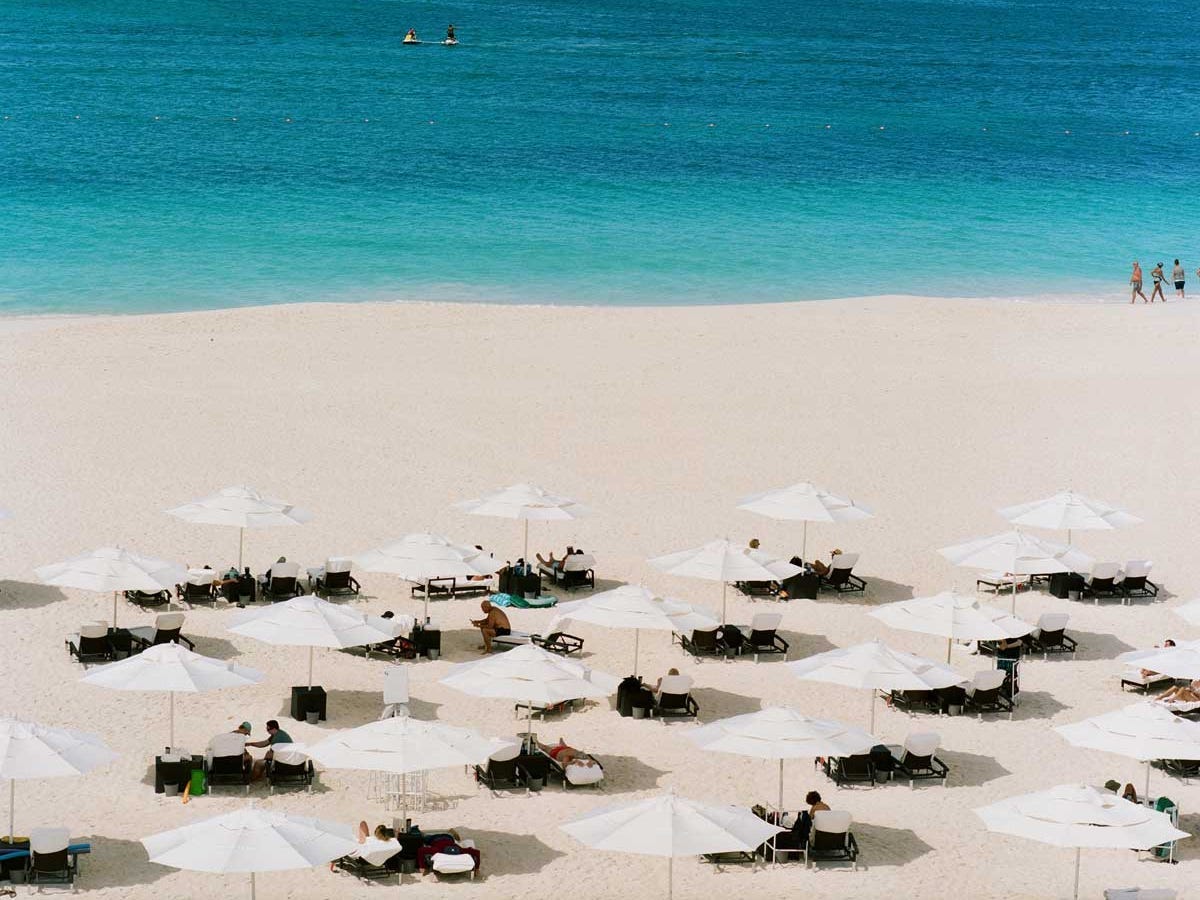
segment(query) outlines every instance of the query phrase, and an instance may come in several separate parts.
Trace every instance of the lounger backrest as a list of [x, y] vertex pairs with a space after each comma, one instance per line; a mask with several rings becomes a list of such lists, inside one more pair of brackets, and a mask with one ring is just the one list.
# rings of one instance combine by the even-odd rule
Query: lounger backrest
[[927, 759], [935, 753], [940, 743], [940, 737], [937, 733], [927, 732], [910, 733], [906, 738], [904, 744], [904, 753], [906, 757], [913, 757], [921, 759]]
[[849, 775], [866, 775], [871, 773], [871, 763], [872, 759], [869, 753], [855, 754], [840, 759], [840, 768], [843, 773]]
[[93, 640], [98, 639], [102, 639], [107, 637], [107, 624], [101, 624], [93, 623], [80, 626], [80, 638]]
[[31, 852], [42, 854], [55, 853], [66, 850], [70, 841], [70, 832], [68, 828], [62, 827], [46, 827], [32, 829], [29, 836]]
[[662, 678], [659, 691], [663, 695], [682, 695], [686, 696], [689, 692], [693, 682], [691, 677], [686, 675], [667, 675]]
[[1115, 562], [1105, 562], [1101, 563], [1097, 563], [1092, 567], [1091, 576], [1094, 580], [1110, 580], [1116, 577], [1120, 570], [1120, 565]]
[[849, 571], [853, 569], [859, 558], [859, 553], [843, 553], [832, 557], [830, 565], [832, 570], [839, 571]]
[[489, 758], [487, 765], [487, 774], [494, 779], [505, 781], [515, 781], [517, 776], [517, 761], [516, 756], [511, 757], [513, 758], [500, 760]]
[[519, 743], [514, 742], [505, 745], [498, 749], [489, 756], [489, 761], [499, 762], [503, 762], [516, 759], [520, 755], [521, 747]]
[[212, 585], [218, 575], [214, 570], [208, 569], [188, 569], [187, 584], [195, 586], [208, 586]]
[[852, 817], [850, 812], [841, 810], [820, 810], [813, 816], [813, 831], [818, 834], [837, 835], [845, 835], [849, 830], [852, 823]]
[[286, 743], [276, 744], [271, 747], [274, 763], [286, 766], [303, 766], [308, 760], [308, 755], [296, 745]]
[[327, 572], [321, 581], [326, 590], [341, 590], [349, 587], [351, 575], [347, 570], [342, 572]]
[[697, 629], [693, 630], [691, 638], [692, 642], [698, 649], [707, 650], [715, 650], [717, 647], [717, 627], [709, 629]]
[[973, 679], [972, 686], [976, 691], [988, 691], [998, 689], [1003, 683], [1007, 673], [1001, 669], [990, 669], [977, 672]]
[[1127, 579], [1136, 578], [1144, 578], [1149, 575], [1152, 567], [1152, 562], [1148, 560], [1133, 560], [1126, 562], [1124, 568], [1124, 574]]
[[1037, 627], [1043, 632], [1058, 632], [1064, 630], [1069, 620], [1069, 614], [1063, 613], [1043, 613], [1038, 620]]
[[756, 613], [752, 618], [750, 627], [751, 631], [758, 632], [773, 632], [778, 628], [782, 621], [782, 615], [778, 613]]
[[299, 564], [295, 562], [289, 561], [273, 564], [270, 569], [272, 579], [293, 578], [299, 576]]
[[564, 572], [583, 572], [595, 567], [595, 561], [593, 555], [586, 553], [576, 553], [566, 558], [563, 562], [562, 568]]
[[344, 557], [332, 557], [327, 559], [324, 567], [326, 575], [341, 573], [349, 573], [352, 568], [352, 559]]
[[244, 752], [247, 736], [237, 732], [230, 732], [214, 736], [210, 742], [209, 749], [211, 758], [214, 759], [236, 756], [240, 758]]
[[155, 620], [155, 629], [158, 631], [179, 631], [182, 627], [185, 617], [184, 613], [178, 612], [158, 614]]

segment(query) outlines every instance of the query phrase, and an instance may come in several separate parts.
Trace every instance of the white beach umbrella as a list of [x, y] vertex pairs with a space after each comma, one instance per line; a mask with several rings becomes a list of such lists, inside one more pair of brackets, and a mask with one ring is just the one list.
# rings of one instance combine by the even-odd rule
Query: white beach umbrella
[[874, 517], [873, 512], [851, 499], [834, 494], [809, 482], [802, 482], [793, 485], [751, 495], [742, 499], [737, 508], [779, 520], [804, 522], [801, 559], [807, 559], [807, 530], [809, 522], [837, 523], [862, 521]]
[[523, 520], [524, 526], [524, 558], [527, 563], [529, 558], [528, 537], [528, 521], [558, 521], [579, 519], [590, 514], [590, 509], [569, 498], [553, 494], [540, 487], [526, 483], [519, 483], [502, 488], [483, 497], [454, 503], [454, 507], [473, 515]]
[[124, 691], [164, 691], [169, 693], [170, 746], [174, 748], [174, 697], [176, 693], [197, 693], [226, 688], [242, 687], [260, 683], [266, 678], [262, 672], [230, 661], [215, 660], [193, 652], [176, 643], [153, 645], [140, 653], [93, 669], [79, 680], [83, 683]]
[[1162, 705], [1151, 701], [1144, 701], [1078, 722], [1053, 728], [1073, 746], [1103, 751], [1147, 762], [1145, 794], [1149, 795], [1150, 762], [1161, 759], [1200, 760], [1200, 724], [1177, 716]]
[[314, 595], [303, 595], [283, 602], [259, 608], [243, 610], [233, 617], [229, 632], [274, 645], [308, 647], [308, 687], [312, 688], [313, 652], [315, 646], [340, 649], [389, 641], [411, 630], [413, 623], [412, 616], [402, 616], [386, 619], [332, 603]]
[[352, 826], [250, 806], [141, 839], [151, 862], [175, 868], [212, 873], [246, 873], [250, 875], [251, 899], [255, 897], [255, 873], [309, 868], [324, 864], [359, 849]]
[[396, 575], [406, 580], [425, 584], [425, 618], [428, 614], [429, 580], [436, 578], [463, 578], [493, 574], [505, 565], [485, 552], [469, 546], [457, 544], [438, 534], [426, 533], [410, 533], [387, 545], [355, 556], [354, 561], [363, 571]]
[[103, 547], [59, 563], [38, 567], [35, 572], [40, 580], [47, 585], [113, 594], [113, 628], [117, 626], [117, 604], [119, 594], [124, 591], [143, 591], [155, 593], [170, 589], [186, 580], [187, 572], [182, 566], [159, 559], [138, 554], [119, 547]]
[[641, 630], [649, 630], [686, 633], [698, 627], [716, 627], [719, 623], [712, 614], [679, 601], [659, 599], [648, 589], [640, 585], [624, 585], [614, 589], [598, 593], [583, 599], [560, 604], [556, 608], [557, 614], [548, 627], [548, 631], [556, 631], [563, 623], [570, 622], [594, 624], [609, 628], [635, 630], [633, 675], [637, 675], [639, 636]]
[[742, 850], [751, 852], [784, 829], [768, 823], [743, 807], [704, 804], [668, 793], [637, 801], [631, 804], [598, 808], [560, 827], [579, 842], [592, 849], [668, 857], [668, 898], [673, 895], [673, 858]]
[[1054, 846], [1075, 849], [1074, 897], [1079, 898], [1080, 848], [1146, 849], [1191, 836], [1173, 826], [1168, 815], [1085, 785], [1062, 785], [1047, 790], [1011, 798], [975, 810], [989, 831], [1026, 838]]
[[1142, 523], [1142, 519], [1103, 501], [1094, 500], [1071, 491], [1064, 491], [1039, 500], [998, 509], [999, 514], [1014, 525], [1067, 531], [1067, 543], [1071, 544], [1071, 533], [1076, 530], [1109, 530]]
[[792, 709], [781, 707], [771, 707], [754, 712], [716, 721], [686, 732], [685, 736], [702, 749], [764, 759], [779, 760], [778, 809], [783, 810], [783, 785], [784, 761], [788, 759], [849, 756], [868, 752], [879, 741], [866, 731], [831, 720], [810, 718]]
[[862, 689], [869, 689], [871, 693], [870, 730], [874, 731], [874, 703], [876, 690], [933, 690], [963, 683], [964, 679], [950, 668], [922, 657], [893, 650], [881, 641], [872, 641], [848, 647], [835, 649], [787, 664], [794, 675], [802, 679], [842, 685]]
[[1174, 647], [1162, 647], [1145, 650], [1128, 651], [1117, 656], [1118, 661], [1136, 664], [1140, 668], [1159, 673], [1174, 678], [1200, 679], [1200, 641], [1178, 642]]
[[726, 539], [719, 539], [694, 548], [648, 559], [651, 565], [667, 574], [722, 582], [722, 623], [726, 617], [726, 588], [729, 583], [752, 581], [780, 581], [800, 573], [803, 569], [771, 556], [762, 550], [734, 544]]
[[1195, 600], [1186, 604], [1172, 608], [1172, 612], [1191, 625], [1200, 625], [1200, 600]]
[[[1018, 529], [1008, 531], [956, 545], [939, 549], [938, 553], [957, 566], [998, 571], [1010, 575], [1039, 575], [1070, 572], [1087, 572], [1093, 566], [1095, 560], [1073, 547], [1043, 540]], [[1011, 611], [1015, 614], [1017, 583], [1014, 579]]]
[[239, 547], [238, 566], [239, 572], [243, 567], [244, 536], [246, 528], [261, 528], [304, 524], [313, 518], [311, 513], [282, 501], [264, 497], [252, 488], [244, 486], [232, 486], [224, 489], [213, 495], [167, 510], [168, 514], [194, 524], [204, 524], [239, 527]]
[[578, 699], [607, 697], [618, 688], [619, 678], [591, 669], [576, 661], [563, 658], [529, 643], [508, 651], [475, 661], [457, 664], [439, 682], [461, 692], [476, 697], [510, 699], [529, 705], [547, 706]]
[[947, 663], [950, 662], [951, 647], [953, 640], [986, 641], [1016, 638], [1031, 633], [1033, 626], [995, 607], [980, 603], [977, 598], [950, 591], [931, 596], [889, 603], [868, 613], [893, 628], [947, 638]]
[[98, 736], [72, 729], [53, 727], [4, 716], [0, 718], [0, 780], [9, 780], [9, 836], [15, 835], [15, 781], [21, 780], [47, 779], [85, 774], [116, 759], [117, 755], [108, 748]]

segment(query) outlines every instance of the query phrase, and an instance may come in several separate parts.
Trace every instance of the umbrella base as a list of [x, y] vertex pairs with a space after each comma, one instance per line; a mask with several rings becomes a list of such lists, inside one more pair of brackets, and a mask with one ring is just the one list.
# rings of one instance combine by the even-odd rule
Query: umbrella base
[[305, 686], [292, 686], [291, 691], [290, 713], [292, 718], [298, 721], [305, 721], [309, 712], [316, 712], [320, 721], [327, 720], [327, 696], [322, 686], [316, 685], [311, 687]]

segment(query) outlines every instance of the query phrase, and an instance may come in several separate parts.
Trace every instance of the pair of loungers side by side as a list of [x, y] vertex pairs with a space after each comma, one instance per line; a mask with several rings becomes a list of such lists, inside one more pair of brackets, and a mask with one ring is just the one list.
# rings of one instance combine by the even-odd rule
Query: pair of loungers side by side
[[856, 783], [874, 786], [882, 781], [906, 778], [912, 788], [917, 780], [939, 780], [944, 787], [950, 771], [948, 765], [936, 756], [940, 743], [940, 735], [930, 732], [916, 732], [908, 735], [902, 745], [879, 746], [868, 753], [826, 758], [821, 765], [825, 773], [838, 787]]
[[[807, 840], [802, 840], [797, 827], [778, 834], [753, 852], [739, 851], [702, 855], [705, 861], [721, 867], [729, 865], [775, 861], [780, 862], [803, 861], [806, 868], [814, 868], [819, 862], [848, 862], [856, 872], [858, 866], [859, 848], [852, 830], [852, 815], [844, 810], [821, 810], [813, 818]], [[755, 812], [770, 821], [778, 821], [774, 816], [756, 807]]]
[[78, 633], [68, 636], [65, 645], [70, 655], [85, 666], [90, 663], [109, 662], [119, 653], [136, 654], [152, 646], [169, 643], [181, 643], [194, 650], [195, 643], [181, 633], [185, 617], [183, 613], [160, 613], [156, 618], [155, 625], [116, 630], [110, 630], [107, 623], [88, 623], [81, 625]]
[[[753, 616], [749, 626], [720, 626], [710, 629], [694, 630], [689, 634], [679, 634], [675, 636], [683, 650], [699, 660], [707, 656], [729, 658], [750, 653], [756, 663], [761, 655], [779, 655], [786, 661], [790, 646], [788, 641], [777, 633], [783, 617], [777, 613], [758, 613]], [[737, 627], [740, 640], [732, 640], [725, 630], [732, 627]]]
[[0, 862], [9, 873], [10, 881], [17, 872], [24, 882], [41, 890], [44, 885], [63, 885], [75, 890], [80, 869], [79, 856], [91, 853], [90, 843], [71, 843], [70, 830], [66, 828], [52, 827], [31, 829], [28, 841], [0, 846]]
[[[832, 557], [828, 563], [826, 573], [818, 576], [817, 590], [832, 591], [839, 594], [852, 593], [865, 593], [868, 584], [853, 571], [859, 559], [859, 553], [842, 553]], [[734, 583], [735, 588], [745, 595], [752, 597], [777, 597], [784, 583], [772, 581], [746, 581]]]

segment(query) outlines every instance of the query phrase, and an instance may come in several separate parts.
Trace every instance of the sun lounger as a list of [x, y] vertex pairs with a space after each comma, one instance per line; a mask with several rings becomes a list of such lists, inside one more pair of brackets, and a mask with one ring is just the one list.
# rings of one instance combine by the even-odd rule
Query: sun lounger
[[246, 793], [249, 793], [251, 766], [244, 756], [246, 735], [235, 732], [216, 735], [211, 741], [205, 759], [206, 781], [208, 786], [237, 784], [245, 786]]
[[523, 787], [528, 788], [518, 760], [522, 748], [519, 743], [504, 746], [490, 755], [485, 765], [474, 765], [474, 775], [477, 783], [486, 785], [494, 794], [502, 790], [514, 790]]
[[38, 828], [31, 830], [28, 865], [26, 879], [31, 885], [38, 885], [39, 893], [43, 884], [57, 884], [70, 885], [74, 892], [78, 871], [78, 854], [90, 851], [90, 845], [82, 845], [88, 849], [72, 849], [69, 828]]
[[199, 603], [215, 603], [218, 597], [215, 585], [216, 572], [209, 569], [189, 570], [188, 580], [181, 584], [176, 584], [176, 598], [181, 602], [193, 606]]
[[528, 632], [513, 630], [507, 635], [497, 635], [492, 638], [492, 645], [493, 651], [502, 651], [512, 649], [516, 647], [532, 643], [533, 635]]
[[132, 637], [135, 652], [139, 652], [151, 646], [169, 643], [182, 643], [187, 645], [188, 649], [194, 650], [194, 643], [180, 633], [185, 617], [183, 613], [165, 613], [157, 615], [154, 626], [141, 626], [128, 629]]
[[81, 626], [79, 634], [70, 636], [65, 642], [70, 654], [85, 666], [89, 663], [96, 662], [106, 662], [112, 660], [112, 649], [108, 634], [107, 625], [102, 623], [90, 623]]
[[384, 880], [399, 874], [416, 872], [417, 867], [417, 856], [425, 841], [419, 833], [400, 833], [395, 839], [383, 840], [370, 836], [352, 853], [333, 861], [336, 867], [368, 882]]
[[680, 645], [685, 651], [696, 657], [711, 656], [725, 656], [725, 648], [721, 646], [718, 640], [718, 628], [714, 627], [710, 629], [697, 629], [692, 631], [690, 635], [679, 634]]
[[895, 690], [888, 692], [880, 692], [880, 696], [889, 702], [893, 707], [912, 713], [917, 711], [940, 712], [941, 708], [941, 703], [937, 692], [933, 690], [914, 690], [904, 691]]
[[431, 848], [424, 846], [418, 854], [418, 865], [425, 864], [421, 867], [440, 876], [468, 875], [473, 881], [480, 864], [480, 854], [472, 840], [464, 838], [436, 852], [430, 852]]
[[530, 635], [530, 642], [550, 652], [563, 656], [569, 656], [574, 653], [582, 654], [582, 650], [584, 642], [582, 638], [562, 632], [552, 632], [544, 637], [537, 634]]
[[574, 553], [552, 566], [539, 563], [538, 570], [541, 577], [550, 580], [553, 585], [569, 590], [585, 587], [595, 590], [595, 574], [594, 570], [596, 563], [594, 557], [588, 553]]
[[935, 732], [909, 733], [902, 747], [889, 748], [893, 759], [893, 770], [908, 778], [912, 787], [917, 779], [940, 779], [944, 787], [949, 771], [949, 767], [935, 756], [941, 739]]
[[336, 557], [327, 559], [324, 567], [316, 571], [309, 570], [309, 585], [311, 590], [319, 596], [326, 598], [333, 596], [358, 596], [362, 587], [351, 574], [352, 562], [347, 558]]
[[876, 783], [876, 776], [875, 767], [869, 752], [845, 757], [828, 757], [824, 762], [824, 773], [840, 787], [848, 783], [862, 783], [869, 782], [873, 787]]
[[1175, 679], [1170, 676], [1159, 673], [1142, 674], [1140, 669], [1127, 670], [1121, 677], [1120, 686], [1123, 692], [1127, 687], [1137, 693], [1144, 693], [1160, 687], [1164, 688], [1173, 684]]
[[124, 591], [124, 598], [128, 601], [144, 608], [149, 607], [156, 607], [170, 604], [171, 595], [169, 591], [165, 589], [157, 592], [129, 591]]
[[1092, 597], [1097, 606], [1101, 597], [1121, 597], [1121, 591], [1116, 585], [1116, 581], [1120, 573], [1120, 567], [1118, 563], [1112, 562], [1098, 562], [1092, 568], [1091, 573], [1084, 578], [1084, 595]]
[[655, 697], [655, 705], [649, 710], [652, 717], [656, 716], [665, 723], [668, 719], [694, 718], [698, 715], [699, 707], [690, 692], [692, 679], [685, 675], [667, 675], [662, 678], [658, 694]]
[[735, 583], [735, 588], [745, 595], [753, 597], [762, 596], [773, 596], [779, 591], [779, 586], [777, 582], [773, 581], [744, 581]]
[[300, 749], [291, 749], [291, 744], [276, 744], [271, 747], [272, 758], [267, 761], [266, 770], [269, 786], [269, 792], [273, 793], [275, 788], [280, 786], [301, 785], [311, 792], [315, 776], [315, 770], [312, 760]]
[[742, 629], [746, 639], [742, 649], [753, 653], [756, 663], [760, 654], [768, 653], [772, 654], [780, 653], [786, 661], [789, 647], [789, 643], [776, 632], [782, 620], [782, 615], [777, 613], [758, 613], [753, 616], [749, 629]]
[[1065, 628], [1069, 620], [1068, 613], [1044, 613], [1039, 617], [1036, 627], [1022, 639], [1026, 648], [1032, 652], [1043, 652], [1044, 659], [1049, 653], [1068, 652], [1074, 656], [1077, 648], [1076, 640], [1065, 635]]
[[268, 574], [261, 578], [260, 591], [264, 598], [272, 602], [287, 600], [305, 594], [299, 579], [299, 564], [292, 562], [283, 562], [273, 564]]
[[546, 760], [548, 774], [561, 783], [564, 790], [574, 787], [594, 786], [603, 789], [603, 783], [605, 776], [604, 768], [599, 759], [589, 753], [578, 754], [595, 762], [594, 766], [571, 765], [564, 767], [555, 759], [538, 748], [537, 755]]
[[820, 578], [820, 589], [834, 590], [838, 593], [865, 592], [867, 584], [864, 580], [852, 573], [860, 555], [856, 553], [844, 553], [836, 555], [831, 559], [829, 571]]
[[1159, 587], [1148, 578], [1153, 564], [1148, 560], [1131, 560], [1126, 563], [1120, 576], [1118, 576], [1117, 585], [1120, 591], [1124, 602], [1128, 603], [1131, 599], [1152, 598], [1157, 596]]
[[858, 845], [850, 829], [852, 818], [849, 812], [838, 810], [822, 810], [817, 812], [813, 818], [812, 828], [804, 854], [806, 868], [821, 861], [848, 861], [852, 864], [853, 870], [857, 870]]
[[1018, 591], [1029, 589], [1031, 583], [1029, 577], [1025, 575], [1015, 575], [999, 572], [989, 572], [979, 577], [976, 582], [977, 590], [987, 587], [997, 594], [1003, 591], [1011, 592], [1015, 581]]
[[1003, 688], [1006, 676], [1005, 670], [998, 668], [977, 672], [972, 682], [966, 689], [966, 708], [977, 712], [981, 719], [984, 712], [1008, 712], [1011, 719], [1014, 706], [1011, 699], [1004, 695]]

